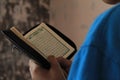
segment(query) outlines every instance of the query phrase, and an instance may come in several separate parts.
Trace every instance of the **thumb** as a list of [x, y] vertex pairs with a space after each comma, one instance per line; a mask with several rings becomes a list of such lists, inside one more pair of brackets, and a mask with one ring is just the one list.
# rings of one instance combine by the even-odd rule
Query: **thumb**
[[57, 61], [60, 65], [62, 68], [63, 69], [68, 73], [71, 65], [71, 61], [66, 59], [62, 57], [58, 57], [57, 60]]
[[54, 72], [54, 75], [55, 73], [57, 77], [59, 71], [59, 75], [60, 73], [64, 78], [64, 80], [67, 74], [66, 73], [61, 67], [57, 60], [54, 56], [50, 56], [49, 55], [48, 60], [51, 64], [50, 72]]
[[59, 66], [59, 65], [55, 57], [51, 55], [52, 56], [48, 56], [48, 61], [50, 62], [51, 66], [51, 68], [57, 69]]

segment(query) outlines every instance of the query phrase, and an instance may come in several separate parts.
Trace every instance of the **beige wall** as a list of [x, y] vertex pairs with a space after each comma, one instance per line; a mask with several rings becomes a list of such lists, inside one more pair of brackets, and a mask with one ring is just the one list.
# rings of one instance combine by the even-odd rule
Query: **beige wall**
[[50, 13], [50, 24], [51, 24], [56, 27], [70, 38], [75, 42], [78, 48], [79, 48], [83, 41], [87, 32], [88, 32], [88, 30], [91, 24], [97, 15], [99, 14], [108, 8], [112, 6], [106, 4], [101, 1], [103, 0], [51, 0]]

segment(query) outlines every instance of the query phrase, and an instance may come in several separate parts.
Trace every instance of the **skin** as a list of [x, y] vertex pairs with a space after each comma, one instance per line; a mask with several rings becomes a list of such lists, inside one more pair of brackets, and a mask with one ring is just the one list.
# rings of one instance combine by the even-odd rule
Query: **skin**
[[29, 67], [30, 65], [29, 69], [31, 74], [32, 80], [66, 80], [66, 78], [68, 74], [70, 67], [71, 63], [72, 62], [68, 60], [61, 57], [57, 58], [53, 57], [55, 56], [50, 56], [49, 55], [48, 60], [51, 64], [51, 68], [49, 70], [45, 69], [39, 65], [35, 64], [36, 63], [32, 60], [29, 61]]
[[[64, 78], [66, 78], [69, 72], [70, 67], [71, 65], [71, 61], [68, 60], [61, 57], [57, 58], [53, 57], [55, 56], [50, 56], [49, 55], [48, 60], [51, 64], [51, 68], [48, 70], [47, 70], [43, 68], [39, 65], [35, 64], [34, 61], [30, 60], [29, 62], [30, 72], [32, 79], [33, 80], [67, 80]], [[120, 0], [102, 0], [106, 3], [111, 4], [115, 4], [119, 2], [120, 2]]]
[[115, 4], [119, 2], [120, 2], [120, 0], [102, 0], [106, 3], [111, 4]]

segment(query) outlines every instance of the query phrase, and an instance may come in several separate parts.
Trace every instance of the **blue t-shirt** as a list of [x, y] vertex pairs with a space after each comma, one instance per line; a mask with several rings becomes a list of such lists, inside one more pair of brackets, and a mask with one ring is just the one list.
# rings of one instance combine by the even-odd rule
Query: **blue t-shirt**
[[120, 80], [120, 4], [117, 4], [117, 5], [109, 9], [100, 15], [95, 21], [92, 25], [84, 42], [80, 49], [75, 56], [72, 64], [68, 78], [68, 80]]

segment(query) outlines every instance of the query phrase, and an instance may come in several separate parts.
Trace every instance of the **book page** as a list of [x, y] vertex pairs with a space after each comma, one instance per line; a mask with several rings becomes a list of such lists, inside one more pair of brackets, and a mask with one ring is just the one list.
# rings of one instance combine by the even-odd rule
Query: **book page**
[[[22, 40], [28, 45], [38, 52], [39, 54], [40, 52], [43, 53], [37, 48], [35, 48], [37, 47], [30, 42], [31, 41], [26, 40], [26, 38], [14, 27], [10, 28], [10, 30], [18, 37]], [[40, 54], [45, 58], [47, 58], [44, 54]]]
[[45, 53], [43, 54], [47, 56], [52, 55], [56, 56], [54, 57], [62, 56], [66, 58], [67, 56], [71, 54], [74, 50], [74, 48], [73, 48], [66, 42], [53, 31], [43, 23], [37, 27], [25, 35], [25, 38], [28, 40], [34, 45], [43, 53]]

